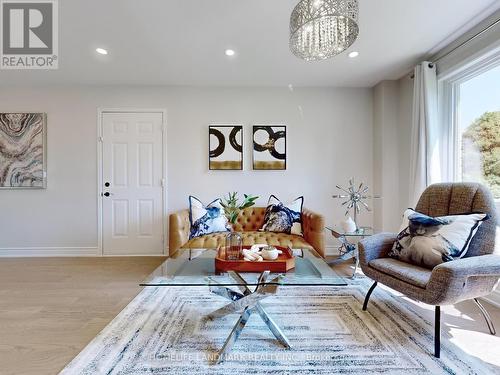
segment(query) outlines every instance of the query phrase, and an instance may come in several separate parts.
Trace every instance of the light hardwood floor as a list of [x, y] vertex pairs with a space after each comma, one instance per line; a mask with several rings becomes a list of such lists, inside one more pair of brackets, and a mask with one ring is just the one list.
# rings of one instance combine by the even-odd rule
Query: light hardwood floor
[[[141, 289], [137, 284], [162, 262], [165, 258], [132, 257], [131, 258], [36, 258], [0, 259], [0, 375], [56, 374], [75, 356], [128, 304]], [[444, 332], [453, 342], [470, 354], [500, 367], [500, 337], [488, 336], [483, 319], [470, 302], [443, 308]], [[500, 310], [487, 305], [499, 331], [500, 327]], [[431, 323], [433, 316], [432, 309], [424, 305], [417, 305]], [[350, 263], [335, 267], [340, 274], [350, 274]]]
[[119, 258], [34, 258], [0, 259], [0, 374], [32, 375], [56, 374], [74, 357], [140, 292], [139, 282], [155, 269], [165, 258], [143, 257]]

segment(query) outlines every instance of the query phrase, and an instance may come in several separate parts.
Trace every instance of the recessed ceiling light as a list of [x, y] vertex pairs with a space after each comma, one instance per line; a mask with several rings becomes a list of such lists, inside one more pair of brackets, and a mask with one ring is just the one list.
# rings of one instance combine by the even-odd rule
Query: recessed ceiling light
[[107, 55], [108, 53], [108, 51], [106, 49], [102, 48], [96, 48], [96, 52], [102, 55]]
[[348, 56], [351, 58], [355, 58], [359, 56], [359, 52], [355, 51], [351, 52], [350, 52]]
[[235, 55], [235, 51], [231, 49], [226, 49], [225, 51], [225, 55], [228, 56], [233, 56]]

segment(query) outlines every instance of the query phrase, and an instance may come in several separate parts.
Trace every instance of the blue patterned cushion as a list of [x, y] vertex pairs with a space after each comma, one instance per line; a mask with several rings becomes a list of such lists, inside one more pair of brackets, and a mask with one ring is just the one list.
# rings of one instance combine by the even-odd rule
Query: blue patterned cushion
[[217, 199], [205, 206], [200, 200], [195, 197], [191, 196], [189, 197], [190, 215], [190, 222], [191, 226], [190, 231], [190, 239], [212, 233], [217, 232], [223, 232], [231, 230], [227, 220], [223, 212], [223, 209], [220, 203], [220, 199]]
[[269, 199], [264, 218], [263, 231], [285, 233], [289, 234], [302, 235], [301, 217], [303, 202], [303, 197], [300, 197], [289, 203], [283, 204], [278, 198], [273, 195], [271, 195]]
[[466, 254], [471, 240], [477, 231], [483, 221], [488, 219], [488, 214], [476, 213], [438, 217], [430, 217], [421, 213], [409, 209], [405, 211], [402, 225], [396, 241], [393, 246], [389, 256], [405, 262], [431, 269], [441, 263], [461, 258]]

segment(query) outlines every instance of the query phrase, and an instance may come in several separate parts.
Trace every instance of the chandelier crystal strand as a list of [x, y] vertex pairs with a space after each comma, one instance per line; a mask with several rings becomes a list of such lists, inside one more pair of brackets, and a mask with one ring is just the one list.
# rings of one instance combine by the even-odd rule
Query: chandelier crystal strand
[[296, 6], [291, 14], [290, 23], [290, 50], [298, 57], [308, 61], [323, 60], [334, 56], [344, 51], [354, 43], [358, 36], [359, 31], [358, 22], [358, 0], [301, 0]]

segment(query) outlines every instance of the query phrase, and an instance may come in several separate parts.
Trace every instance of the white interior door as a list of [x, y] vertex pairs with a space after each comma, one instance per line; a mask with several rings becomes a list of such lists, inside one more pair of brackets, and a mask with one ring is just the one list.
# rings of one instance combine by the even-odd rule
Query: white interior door
[[159, 254], [163, 253], [163, 160], [163, 122], [162, 113], [102, 113], [102, 120], [102, 185], [103, 254], [108, 255], [123, 255]]

